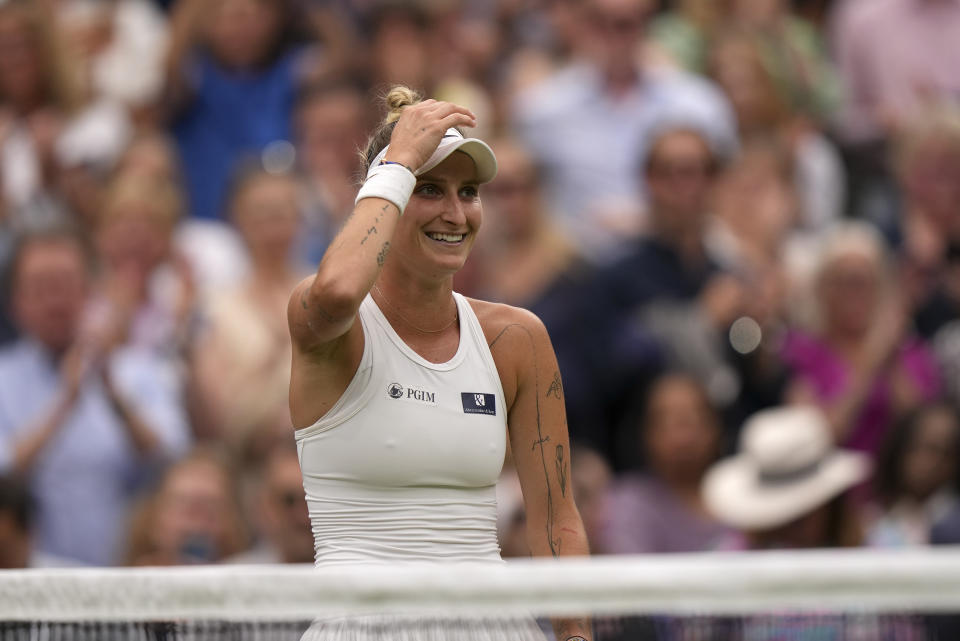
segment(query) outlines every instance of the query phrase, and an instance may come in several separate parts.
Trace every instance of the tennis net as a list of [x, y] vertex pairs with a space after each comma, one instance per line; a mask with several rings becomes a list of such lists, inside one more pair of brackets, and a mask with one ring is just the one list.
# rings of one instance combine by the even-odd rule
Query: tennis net
[[314, 569], [308, 566], [213, 566], [178, 568], [22, 570], [0, 572], [0, 640], [38, 639], [232, 640], [316, 639], [501, 641], [532, 638], [512, 631], [518, 620], [534, 618], [547, 630], [549, 617], [592, 616], [598, 641], [775, 641], [952, 641], [960, 638], [960, 548], [943, 548], [896, 552], [846, 551], [736, 553], [513, 561], [501, 564], [408, 564]]

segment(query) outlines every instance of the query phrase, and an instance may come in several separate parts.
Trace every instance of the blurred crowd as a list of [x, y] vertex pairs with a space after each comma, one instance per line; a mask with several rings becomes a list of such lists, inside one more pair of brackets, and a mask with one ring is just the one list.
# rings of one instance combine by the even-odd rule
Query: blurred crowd
[[[292, 429], [287, 403], [290, 353], [285, 304], [294, 285], [311, 272], [354, 203], [362, 148], [389, 84], [402, 83], [472, 108], [499, 159], [500, 175], [482, 190], [485, 226], [455, 287], [464, 294], [530, 308], [547, 324], [561, 365], [573, 452], [570, 478], [596, 554], [854, 546], [898, 547], [960, 542], [960, 77], [960, 1], [944, 0], [1, 0], [0, 5], [0, 340], [0, 567], [311, 562], [314, 549]], [[499, 492], [503, 555], [527, 555], [518, 483], [508, 460]]]

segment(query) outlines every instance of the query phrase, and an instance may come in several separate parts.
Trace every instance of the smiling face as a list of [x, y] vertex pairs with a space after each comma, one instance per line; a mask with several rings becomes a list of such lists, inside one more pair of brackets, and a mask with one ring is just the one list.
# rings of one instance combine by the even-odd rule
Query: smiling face
[[431, 278], [451, 276], [462, 267], [469, 255], [482, 221], [482, 213], [476, 167], [472, 159], [463, 152], [455, 152], [435, 168], [418, 177], [412, 196], [391, 242], [390, 263], [403, 265], [403, 269]]

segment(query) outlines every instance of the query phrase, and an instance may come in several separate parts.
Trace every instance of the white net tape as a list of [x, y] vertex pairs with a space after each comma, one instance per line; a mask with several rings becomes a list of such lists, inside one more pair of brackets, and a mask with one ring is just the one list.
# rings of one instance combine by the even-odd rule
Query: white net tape
[[500, 616], [530, 612], [541, 616], [578, 614], [609, 615], [646, 613], [740, 615], [768, 612], [960, 612], [960, 548], [943, 548], [897, 552], [862, 551], [786, 553], [731, 553], [514, 561], [501, 564], [352, 566], [317, 569], [307, 566], [215, 566], [176, 568], [23, 570], [0, 572], [0, 621], [109, 621], [197, 619], [278, 621], [311, 618], [329, 613], [384, 612], [424, 612]]

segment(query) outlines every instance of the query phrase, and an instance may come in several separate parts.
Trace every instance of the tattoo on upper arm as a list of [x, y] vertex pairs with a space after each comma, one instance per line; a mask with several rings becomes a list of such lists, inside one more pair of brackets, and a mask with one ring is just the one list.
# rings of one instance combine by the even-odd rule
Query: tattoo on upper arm
[[[546, 452], [544, 444], [550, 441], [550, 435], [544, 435], [543, 430], [540, 406], [540, 384], [536, 345], [533, 335], [526, 327], [519, 323], [512, 323], [503, 328], [489, 344], [490, 349], [512, 328], [518, 328], [526, 334], [533, 352], [534, 372], [534, 393], [535, 413], [537, 436], [532, 445], [532, 451], [539, 450], [546, 488], [546, 516], [545, 533], [550, 550], [553, 557], [560, 557], [561, 537], [554, 534], [554, 499], [549, 475]], [[565, 497], [566, 479], [566, 470], [561, 480], [561, 492]], [[559, 451], [564, 450], [561, 444]], [[559, 394], [559, 390], [555, 393]]]
[[[336, 320], [329, 312], [319, 305], [315, 305], [311, 306], [308, 300], [309, 288], [305, 288], [301, 293], [300, 302], [303, 309], [318, 316], [328, 323], [334, 323]], [[306, 324], [310, 329], [315, 331], [316, 329], [313, 325], [312, 319], [309, 314], [306, 319]]]
[[383, 244], [381, 249], [376, 258], [379, 267], [383, 267], [390, 248], [390, 242], [388, 241]]
[[561, 443], [556, 446], [556, 469], [562, 496], [566, 497], [566, 492], [568, 469], [568, 463], [565, 459], [564, 447]]
[[546, 393], [548, 397], [552, 396], [559, 400], [562, 400], [562, 383], [559, 369], [554, 373], [554, 377]]

